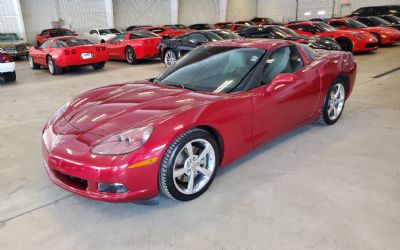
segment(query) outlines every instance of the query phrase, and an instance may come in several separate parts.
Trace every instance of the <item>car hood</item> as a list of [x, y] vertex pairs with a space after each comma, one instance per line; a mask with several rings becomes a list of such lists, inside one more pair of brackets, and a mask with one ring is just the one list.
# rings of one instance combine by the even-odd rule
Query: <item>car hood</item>
[[154, 123], [158, 119], [165, 121], [172, 117], [178, 113], [186, 111], [196, 106], [207, 104], [220, 99], [219, 95], [195, 92], [179, 88], [145, 82], [137, 82], [120, 85], [115, 85], [97, 89], [90, 91], [74, 100], [64, 114], [66, 121], [76, 129], [80, 130], [81, 133], [86, 132], [103, 136], [118, 132], [129, 128], [143, 126]]
[[0, 42], [0, 46], [3, 47], [10, 47], [20, 45], [28, 46], [32, 46], [32, 45], [23, 41], [17, 40], [19, 41], [6, 41]]

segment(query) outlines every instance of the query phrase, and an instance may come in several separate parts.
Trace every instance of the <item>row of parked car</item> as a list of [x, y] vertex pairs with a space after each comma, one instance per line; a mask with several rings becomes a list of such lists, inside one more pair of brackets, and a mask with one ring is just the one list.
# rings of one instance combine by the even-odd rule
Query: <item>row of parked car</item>
[[[362, 16], [291, 22], [285, 25], [276, 23], [270, 18], [256, 17], [249, 21], [227, 22], [221, 22], [213, 24], [201, 23], [188, 26], [180, 24], [157, 26], [144, 25], [140, 26], [130, 26], [123, 32], [116, 29], [93, 29], [81, 36], [70, 30], [62, 28], [46, 29], [36, 36], [37, 47], [25, 42], [14, 33], [0, 33], [0, 52], [3, 52], [0, 62], [12, 62], [12, 57], [21, 56], [27, 56], [29, 64], [32, 69], [37, 69], [42, 66], [48, 67], [51, 74], [61, 74], [64, 68], [75, 66], [90, 65], [95, 69], [102, 69], [109, 59], [123, 60], [131, 64], [136, 64], [142, 59], [160, 57], [167, 67], [171, 66], [181, 57], [195, 48], [208, 42], [228, 39], [255, 38], [280, 39], [294, 41], [305, 44], [314, 49], [337, 50], [350, 51], [354, 53], [375, 50], [381, 45], [393, 44], [400, 41], [400, 17], [394, 15]], [[2, 73], [9, 80], [15, 79], [15, 73]]]

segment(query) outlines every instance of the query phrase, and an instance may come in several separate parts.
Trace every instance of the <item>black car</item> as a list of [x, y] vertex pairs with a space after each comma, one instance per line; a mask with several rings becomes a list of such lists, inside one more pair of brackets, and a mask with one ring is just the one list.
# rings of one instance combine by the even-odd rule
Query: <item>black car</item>
[[392, 24], [400, 24], [400, 17], [392, 15], [381, 15], [383, 16], [379, 16], [379, 17]]
[[182, 24], [175, 24], [173, 25], [164, 25], [164, 27], [171, 29], [179, 30], [180, 29], [189, 29], [188, 27]]
[[215, 27], [207, 23], [201, 23], [199, 24], [193, 24], [189, 26], [189, 29], [200, 30], [210, 30], [215, 29]]
[[370, 16], [389, 15], [395, 15], [400, 17], [400, 5], [385, 5], [383, 6], [378, 6], [364, 7], [360, 8], [353, 12], [350, 16]]
[[195, 31], [181, 35], [171, 39], [162, 41], [159, 45], [160, 55], [161, 58], [164, 62], [167, 67], [173, 65], [176, 61], [178, 59], [195, 48], [209, 42], [222, 40], [229, 39], [240, 39], [241, 37], [236, 34], [229, 31], [214, 29], [215, 30]]
[[302, 36], [290, 29], [282, 26], [274, 25], [269, 25], [264, 27], [252, 26], [242, 30], [238, 32], [239, 35], [246, 38], [258, 38], [279, 39], [295, 41], [301, 43], [305, 44], [312, 48], [316, 49], [335, 50], [341, 50], [340, 46], [334, 39], [326, 37], [318, 37]]
[[385, 26], [394, 28], [400, 30], [400, 24], [392, 24], [379, 17], [371, 16], [369, 17], [354, 17], [354, 19], [368, 26], [368, 27]]

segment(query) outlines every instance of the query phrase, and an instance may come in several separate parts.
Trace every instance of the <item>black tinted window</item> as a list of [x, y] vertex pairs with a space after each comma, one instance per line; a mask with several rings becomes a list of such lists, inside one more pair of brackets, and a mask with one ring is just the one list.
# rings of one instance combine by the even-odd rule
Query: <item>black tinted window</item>
[[190, 34], [189, 37], [190, 42], [195, 43], [204, 43], [208, 42], [208, 40], [203, 34], [195, 33], [194, 34]]
[[295, 46], [288, 46], [279, 48], [272, 52], [266, 61], [263, 73], [262, 80], [262, 84], [267, 84], [271, 82], [276, 76], [282, 73], [292, 73], [296, 71], [303, 66], [303, 61], [300, 54], [298, 50]]

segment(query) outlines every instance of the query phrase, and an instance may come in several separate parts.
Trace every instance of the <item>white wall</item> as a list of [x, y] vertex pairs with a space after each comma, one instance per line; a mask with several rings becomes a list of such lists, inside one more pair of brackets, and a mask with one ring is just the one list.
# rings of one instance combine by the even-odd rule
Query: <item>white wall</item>
[[262, 17], [268, 17], [273, 19], [278, 22], [284, 22], [291, 21], [295, 20], [296, 12], [296, 1], [294, 0], [258, 0], [257, 16]]
[[215, 23], [220, 21], [220, 4], [218, 0], [180, 0], [179, 2], [178, 17], [179, 23], [185, 24], [204, 23]]
[[171, 6], [169, 0], [113, 0], [114, 14], [114, 23], [116, 28], [125, 29], [129, 26], [134, 25], [150, 25], [171, 24]]
[[19, 1], [17, 0], [1, 0], [0, 3], [0, 33], [3, 32], [3, 33], [10, 32], [17, 33], [20, 37], [24, 37], [24, 27], [22, 19], [22, 15], [20, 11]]
[[251, 19], [256, 16], [257, 16], [257, 0], [228, 0], [227, 2], [227, 6], [226, 21], [232, 21], [247, 20]]

